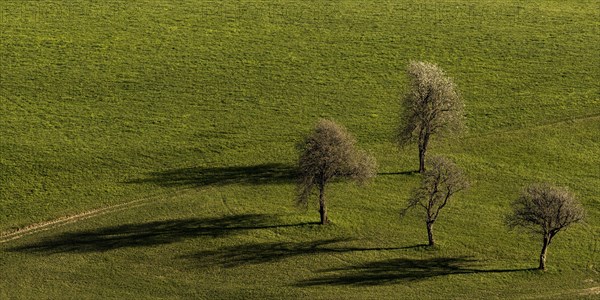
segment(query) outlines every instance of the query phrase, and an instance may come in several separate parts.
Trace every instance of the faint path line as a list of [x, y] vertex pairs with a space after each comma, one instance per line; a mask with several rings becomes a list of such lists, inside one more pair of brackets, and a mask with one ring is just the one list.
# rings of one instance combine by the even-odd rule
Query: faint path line
[[46, 230], [66, 224], [76, 222], [80, 220], [87, 219], [96, 216], [102, 215], [113, 211], [117, 211], [125, 209], [147, 199], [142, 199], [119, 204], [88, 211], [70, 216], [61, 217], [53, 220], [34, 224], [12, 231], [0, 233], [0, 244], [19, 238], [23, 236]]
[[57, 228], [61, 226], [69, 224], [110, 213], [121, 211], [146, 205], [147, 203], [141, 203], [125, 207], [119, 207], [111, 209], [101, 209], [93, 211], [90, 211], [76, 215], [65, 217], [42, 223], [35, 224], [13, 232], [5, 236], [0, 236], [0, 244], [15, 240], [25, 236], [34, 234]]
[[15, 100], [10, 98], [11, 97], [3, 97], [3, 99], [5, 99], [9, 102], [16, 106], [20, 109], [28, 114], [32, 114], [32, 112], [24, 107], [24, 106], [19, 103]]
[[583, 115], [570, 118], [566, 118], [555, 121], [525, 127], [515, 128], [510, 128], [502, 130], [502, 129], [475, 135], [465, 136], [465, 139], [469, 139], [480, 138], [495, 135], [503, 134], [520, 131], [546, 127], [565, 123], [585, 120], [590, 119], [600, 118], [600, 113], [593, 113], [595, 114]]
[[600, 286], [596, 286], [598, 287], [586, 288], [588, 289], [583, 289], [579, 295], [585, 296], [592, 295], [600, 295]]
[[[110, 206], [96, 209], [73, 215], [62, 217], [52, 220], [29, 225], [13, 231], [8, 231], [0, 233], [0, 244], [2, 244], [25, 236], [44, 231], [68, 224], [114, 212], [123, 211], [125, 210], [142, 206], [149, 204], [151, 200], [158, 198], [163, 195], [157, 195], [140, 199], [124, 203], [112, 205]], [[175, 194], [179, 194], [187, 190], [187, 189], [179, 191]]]
[[528, 296], [527, 295], [527, 299], [542, 299], [542, 298], [546, 299], [550, 298], [563, 299], [570, 299], [577, 296], [581, 297], [582, 296], [587, 296], [600, 295], [600, 285], [595, 287], [579, 289], [572, 289], [561, 291], [556, 291], [549, 293], [542, 293], [534, 295]]
[[221, 201], [222, 203], [229, 215], [235, 215], [234, 211], [233, 210], [229, 205], [225, 196], [221, 194]]

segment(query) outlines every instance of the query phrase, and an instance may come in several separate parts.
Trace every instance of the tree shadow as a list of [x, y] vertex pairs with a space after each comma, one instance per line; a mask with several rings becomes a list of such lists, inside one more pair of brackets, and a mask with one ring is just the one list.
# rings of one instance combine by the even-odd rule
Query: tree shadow
[[364, 251], [376, 251], [397, 250], [423, 247], [426, 245], [418, 245], [406, 247], [395, 247], [391, 248], [379, 247], [368, 248], [366, 247], [352, 247], [336, 245], [335, 244], [352, 241], [352, 239], [346, 238], [336, 238], [334, 239], [327, 239], [308, 242], [289, 242], [267, 243], [253, 243], [222, 248], [217, 250], [209, 251], [203, 251], [190, 255], [181, 257], [185, 259], [191, 259], [203, 267], [217, 265], [229, 268], [243, 265], [269, 263], [297, 256], [312, 255], [335, 253], [359, 252]]
[[278, 219], [274, 216], [258, 214], [244, 214], [231, 216], [208, 218], [195, 218], [171, 220], [114, 226], [97, 229], [63, 233], [59, 235], [50, 237], [38, 242], [9, 249], [9, 251], [32, 253], [42, 253], [46, 254], [72, 252], [77, 253], [100, 252], [129, 247], [145, 247], [178, 242], [186, 239], [202, 237], [220, 237], [234, 234], [242, 231], [286, 227], [301, 226], [310, 223], [288, 224], [278, 224]]
[[379, 176], [387, 176], [404, 175], [414, 175], [419, 174], [419, 171], [417, 170], [413, 170], [411, 171], [391, 172], [383, 172], [376, 174]]
[[506, 269], [502, 270], [496, 269], [487, 270], [478, 268], [476, 260], [469, 257], [461, 256], [463, 257], [441, 257], [425, 259], [418, 259], [402, 258], [371, 262], [364, 264], [350, 266], [341, 268], [329, 269], [321, 271], [321, 273], [330, 273], [321, 277], [305, 280], [296, 284], [296, 286], [301, 287], [325, 285], [346, 285], [367, 286], [391, 284], [424, 280], [435, 277], [459, 274], [488, 273], [497, 273], [527, 271], [535, 269]]
[[246, 184], [250, 185], [263, 184], [277, 184], [293, 182], [297, 179], [298, 172], [296, 168], [288, 165], [273, 163], [247, 166], [222, 167], [208, 168], [199, 167], [183, 168], [150, 173], [147, 178], [136, 179], [128, 181], [127, 183], [144, 184], [154, 184], [167, 187], [182, 186], [219, 186], [231, 184]]

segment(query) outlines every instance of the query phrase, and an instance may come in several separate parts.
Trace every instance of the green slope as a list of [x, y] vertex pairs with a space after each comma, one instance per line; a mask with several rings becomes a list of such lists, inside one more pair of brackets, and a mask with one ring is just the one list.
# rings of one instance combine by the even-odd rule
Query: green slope
[[[571, 298], [593, 296], [599, 284], [600, 199], [600, 6], [597, 1], [380, 1], [376, 3], [356, 1], [22, 1], [10, 0], [0, 3], [0, 231], [7, 232], [33, 224], [94, 209], [138, 201], [111, 209], [105, 214], [2, 243], [0, 298], [142, 297], [227, 298], [458, 298], [468, 294], [475, 298]], [[439, 249], [423, 249], [426, 234], [416, 212], [401, 221], [397, 215], [418, 176], [406, 173], [417, 168], [415, 149], [397, 150], [391, 141], [398, 114], [398, 100], [406, 88], [405, 65], [410, 59], [434, 61], [455, 79], [467, 105], [469, 133], [457, 140], [434, 141], [431, 152], [450, 156], [467, 171], [474, 184], [442, 215], [437, 226]], [[294, 144], [323, 116], [345, 124], [379, 161], [381, 174], [366, 188], [336, 182], [330, 192], [332, 226], [324, 228], [312, 224], [318, 217], [313, 206], [306, 212], [293, 207], [294, 187], [291, 171], [296, 158]], [[587, 223], [561, 233], [549, 251], [549, 272], [542, 274], [526, 269], [535, 266], [539, 245], [529, 235], [505, 230], [501, 219], [523, 186], [534, 181], [547, 181], [571, 187], [588, 211]]]

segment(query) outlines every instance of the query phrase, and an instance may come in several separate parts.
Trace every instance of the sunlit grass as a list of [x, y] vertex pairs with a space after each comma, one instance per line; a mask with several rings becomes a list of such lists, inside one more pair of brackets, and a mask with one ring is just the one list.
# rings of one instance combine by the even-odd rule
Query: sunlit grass
[[[0, 2], [0, 231], [11, 231], [31, 224], [139, 199], [142, 205], [55, 228], [2, 244], [0, 298], [170, 298], [465, 298], [525, 298], [530, 297], [573, 298], [598, 285], [600, 194], [600, 38], [598, 34], [599, 4], [594, 1], [446, 1], [430, 3], [419, 1], [217, 1], [5, 1]], [[416, 147], [398, 150], [392, 142], [399, 112], [399, 98], [408, 86], [403, 71], [410, 60], [434, 61], [455, 80], [465, 101], [469, 131], [457, 140], [434, 140], [430, 152], [449, 156], [470, 175], [472, 186], [443, 211], [436, 225], [437, 249], [425, 249], [426, 229], [417, 211], [400, 220], [399, 212], [412, 188], [418, 183]], [[333, 184], [328, 195], [332, 226], [318, 227], [316, 205], [305, 211], [294, 207], [295, 184], [286, 172], [297, 162], [296, 143], [324, 116], [345, 125], [378, 160], [381, 174], [366, 188], [339, 181]], [[501, 222], [510, 202], [527, 183], [546, 181], [571, 188], [589, 212], [586, 223], [560, 233], [550, 247], [547, 274], [527, 270], [535, 266], [541, 242], [519, 231], [509, 232]], [[239, 223], [247, 216], [259, 216], [249, 224]]]

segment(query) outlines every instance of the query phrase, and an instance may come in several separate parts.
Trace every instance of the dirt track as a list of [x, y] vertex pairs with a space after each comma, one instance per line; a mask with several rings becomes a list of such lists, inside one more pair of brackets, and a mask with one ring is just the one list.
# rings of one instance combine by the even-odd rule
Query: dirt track
[[88, 211], [79, 214], [63, 217], [49, 221], [39, 223], [30, 225], [23, 228], [12, 231], [0, 233], [0, 244], [4, 243], [35, 233], [44, 231], [67, 224], [90, 218], [112, 212], [119, 211], [148, 204], [151, 198], [145, 198], [124, 203]]

